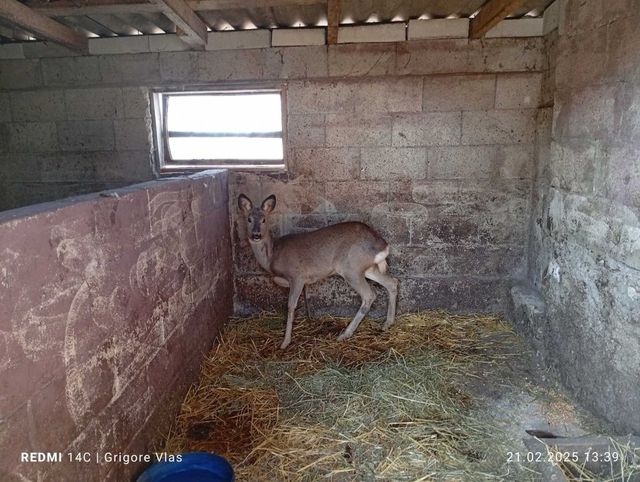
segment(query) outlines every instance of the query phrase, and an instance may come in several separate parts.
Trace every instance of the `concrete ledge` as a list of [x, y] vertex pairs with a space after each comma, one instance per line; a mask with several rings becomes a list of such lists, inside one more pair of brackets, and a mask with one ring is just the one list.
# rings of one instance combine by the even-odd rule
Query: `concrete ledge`
[[152, 36], [140, 35], [142, 36], [123, 37], [103, 38], [89, 39], [89, 53], [93, 55], [114, 54], [142, 53], [151, 51], [150, 50], [149, 38]]
[[543, 35], [543, 18], [526, 18], [524, 19], [505, 20], [499, 23], [484, 36], [487, 38], [510, 37], [534, 37]]
[[264, 29], [258, 29], [254, 30], [237, 31], [223, 32], [209, 32], [206, 50], [225, 50], [240, 49], [267, 48], [271, 46], [271, 31]]
[[560, 1], [555, 1], [545, 9], [543, 16], [543, 34], [545, 35], [558, 28], [559, 27], [560, 5]]
[[296, 28], [294, 29], [274, 29], [272, 33], [271, 44], [273, 47], [288, 46], [322, 45], [326, 43], [326, 28]]
[[155, 35], [149, 36], [149, 47], [151, 52], [160, 52], [183, 51], [188, 50], [191, 48], [175, 34], [165, 34], [161, 35]]
[[23, 48], [23, 44], [5, 44], [0, 46], [0, 59], [24, 59], [25, 57]]
[[418, 39], [441, 38], [467, 38], [469, 30], [469, 19], [464, 18], [458, 19], [443, 19], [421, 20], [410, 20], [408, 26], [408, 40]]
[[390, 42], [397, 42], [406, 40], [406, 23], [392, 23], [390, 24], [384, 24], [357, 26], [340, 27], [338, 34], [338, 43], [367, 43]]

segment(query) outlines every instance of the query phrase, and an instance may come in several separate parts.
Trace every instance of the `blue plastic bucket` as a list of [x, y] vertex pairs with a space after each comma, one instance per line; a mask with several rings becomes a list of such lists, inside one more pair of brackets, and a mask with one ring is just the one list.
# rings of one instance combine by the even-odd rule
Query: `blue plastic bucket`
[[137, 482], [234, 482], [234, 473], [232, 467], [227, 460], [220, 456], [213, 454], [201, 452], [181, 453], [181, 461], [155, 463], [149, 467], [138, 477]]

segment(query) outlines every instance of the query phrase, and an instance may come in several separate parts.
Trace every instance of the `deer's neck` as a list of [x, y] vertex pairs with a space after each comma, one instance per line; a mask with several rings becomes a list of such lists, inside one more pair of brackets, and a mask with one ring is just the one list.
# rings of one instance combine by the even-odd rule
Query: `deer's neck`
[[270, 235], [269, 237], [264, 239], [260, 242], [250, 242], [251, 247], [253, 251], [255, 257], [260, 266], [266, 271], [271, 272], [271, 266], [273, 251], [273, 240]]

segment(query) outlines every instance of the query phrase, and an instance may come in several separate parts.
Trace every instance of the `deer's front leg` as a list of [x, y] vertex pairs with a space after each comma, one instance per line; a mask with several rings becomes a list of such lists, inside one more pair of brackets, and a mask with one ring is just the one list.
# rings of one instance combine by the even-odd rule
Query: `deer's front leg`
[[292, 329], [294, 317], [294, 313], [301, 293], [304, 286], [304, 283], [294, 281], [290, 283], [290, 287], [288, 303], [288, 313], [287, 322], [284, 341], [281, 346], [281, 349], [286, 349], [291, 342], [292, 334]]

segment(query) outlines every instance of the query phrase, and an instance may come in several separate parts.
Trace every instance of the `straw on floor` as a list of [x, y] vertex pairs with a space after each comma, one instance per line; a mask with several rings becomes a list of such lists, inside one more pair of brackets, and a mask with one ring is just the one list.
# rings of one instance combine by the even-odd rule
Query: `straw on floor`
[[267, 314], [232, 321], [204, 363], [200, 381], [187, 394], [176, 422], [166, 440], [165, 451], [174, 452], [193, 450], [213, 451], [226, 457], [234, 464], [238, 481], [331, 480], [497, 480], [527, 480], [532, 476], [520, 467], [507, 464], [505, 455], [511, 443], [482, 408], [476, 406], [465, 388], [465, 380], [479, 375], [478, 366], [499, 363], [506, 354], [496, 347], [514, 338], [507, 325], [495, 316], [460, 316], [441, 311], [401, 315], [390, 331], [381, 333], [378, 322], [366, 319], [352, 339], [338, 343], [335, 338], [349, 320], [330, 317], [296, 320], [292, 345], [285, 351], [278, 349], [283, 333], [282, 315]]

